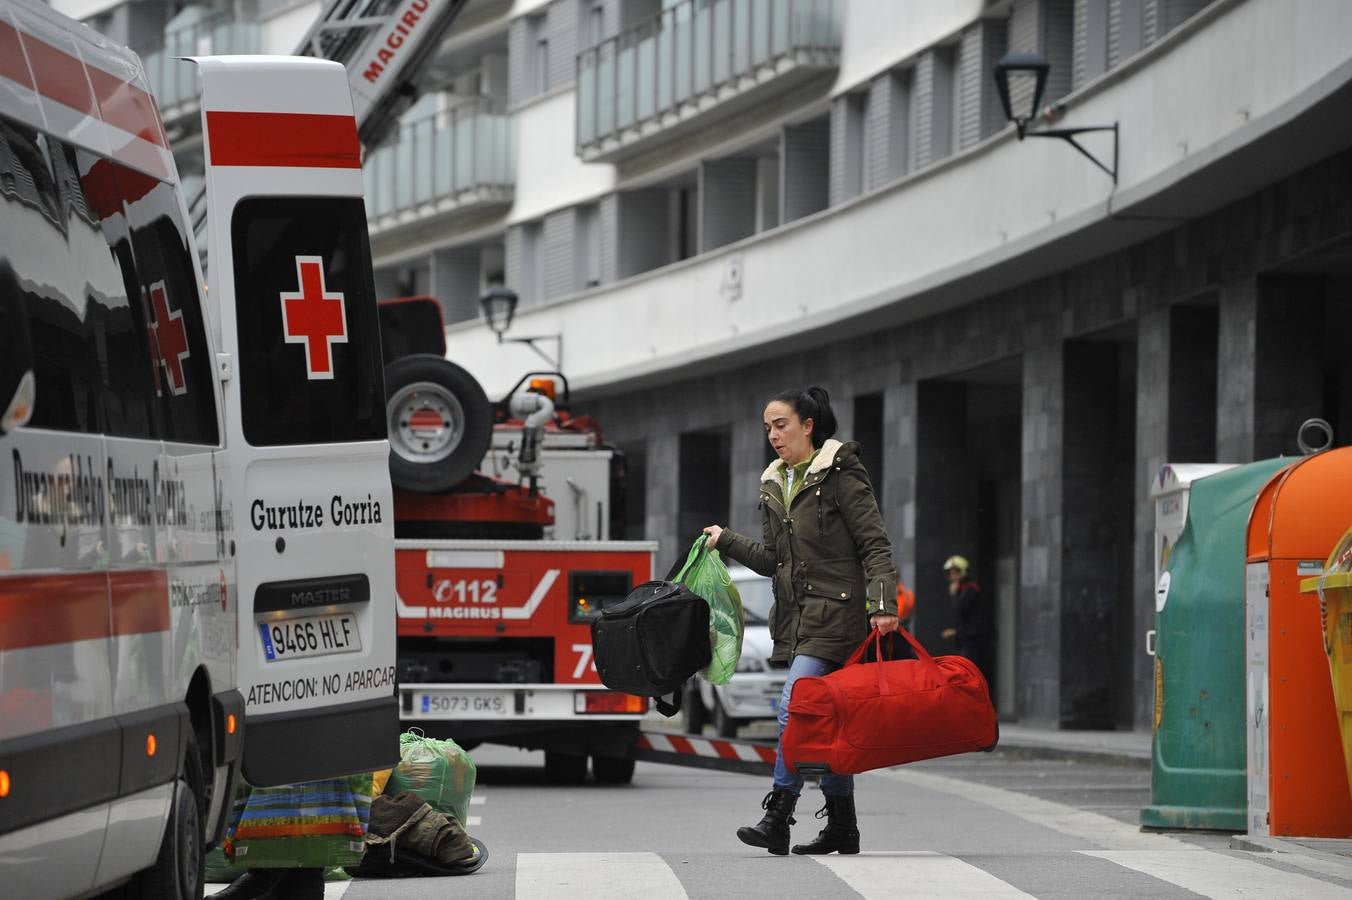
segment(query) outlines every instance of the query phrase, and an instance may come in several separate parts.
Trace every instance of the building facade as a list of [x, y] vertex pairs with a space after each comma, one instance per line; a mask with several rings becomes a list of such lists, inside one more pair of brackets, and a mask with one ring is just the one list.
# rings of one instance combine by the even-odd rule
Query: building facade
[[[1002, 715], [1070, 728], [1149, 728], [1154, 681], [1145, 638], [1154, 621], [1152, 480], [1166, 462], [1237, 462], [1297, 452], [1296, 429], [1308, 417], [1328, 419], [1340, 445], [1352, 439], [1352, 49], [1352, 4], [1326, 0], [472, 0], [417, 81], [420, 96], [391, 140], [367, 153], [368, 215], [382, 294], [434, 294], [445, 310], [449, 353], [497, 396], [540, 361], [525, 344], [500, 344], [478, 318], [477, 297], [490, 284], [510, 286], [521, 300], [510, 336], [551, 336], [576, 399], [629, 459], [628, 536], [658, 539], [667, 558], [709, 522], [757, 534], [756, 481], [769, 456], [759, 415], [768, 396], [817, 382], [832, 392], [844, 436], [862, 442], [904, 581], [917, 591], [917, 632], [936, 651], [951, 620], [940, 564], [952, 552], [971, 558], [1000, 625], [995, 693]], [[140, 49], [132, 25], [165, 31], [163, 55], [215, 21], [217, 49], [287, 52], [319, 13], [318, 3], [172, 9], [155, 0], [105, 7], [82, 0], [84, 17]], [[1038, 52], [1051, 64], [1039, 127], [1119, 126], [1080, 138], [1115, 179], [1060, 140], [1018, 140], [995, 91], [994, 65], [1008, 51]], [[191, 99], [178, 115], [180, 166], [192, 171]], [[163, 76], [162, 107], [171, 111], [180, 76]]]

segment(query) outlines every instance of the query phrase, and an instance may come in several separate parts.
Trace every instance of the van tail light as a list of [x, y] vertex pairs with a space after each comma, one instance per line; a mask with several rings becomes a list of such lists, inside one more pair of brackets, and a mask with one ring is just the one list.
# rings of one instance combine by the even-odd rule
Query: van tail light
[[648, 698], [625, 693], [602, 691], [588, 691], [575, 694], [575, 712], [586, 714], [645, 714], [648, 710]]

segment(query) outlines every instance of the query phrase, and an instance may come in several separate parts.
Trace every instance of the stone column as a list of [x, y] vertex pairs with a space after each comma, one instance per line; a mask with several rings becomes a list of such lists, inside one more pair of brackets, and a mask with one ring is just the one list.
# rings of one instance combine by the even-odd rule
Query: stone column
[[677, 522], [679, 503], [679, 467], [680, 443], [675, 434], [668, 434], [659, 440], [649, 440], [647, 448], [647, 487], [646, 534], [649, 539], [658, 541], [657, 567], [670, 565], [678, 548]]
[[1219, 296], [1219, 327], [1217, 365], [1217, 387], [1216, 457], [1220, 462], [1243, 463], [1255, 460], [1255, 367], [1257, 340], [1257, 283], [1255, 277], [1249, 276], [1223, 284]]
[[917, 453], [917, 383], [912, 379], [886, 386], [884, 393], [884, 444], [887, 459], [884, 471], [883, 495], [888, 499], [881, 510], [893, 545], [894, 559], [902, 582], [914, 589], [917, 575], [916, 566], [915, 496]]
[[1064, 410], [1063, 395], [1063, 347], [1048, 327], [1030, 328], [1030, 340], [1023, 359], [1022, 524], [1018, 624], [1018, 709], [1021, 721], [1057, 725], [1060, 720], [1062, 569], [1062, 466]]
[[1169, 460], [1170, 412], [1173, 406], [1171, 356], [1171, 310], [1166, 306], [1142, 310], [1137, 323], [1136, 445], [1135, 452], [1133, 577], [1132, 582], [1133, 612], [1133, 697], [1132, 722], [1135, 729], [1149, 729], [1153, 714], [1153, 659], [1144, 651], [1145, 631], [1154, 628], [1154, 506], [1150, 491], [1153, 475]]

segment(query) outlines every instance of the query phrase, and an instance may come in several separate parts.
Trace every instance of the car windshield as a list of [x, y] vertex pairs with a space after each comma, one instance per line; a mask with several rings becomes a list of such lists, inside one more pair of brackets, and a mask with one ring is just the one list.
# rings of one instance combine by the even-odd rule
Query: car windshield
[[738, 580], [736, 585], [743, 604], [745, 625], [767, 626], [769, 613], [773, 600], [771, 581], [766, 578], [757, 577], [747, 580]]

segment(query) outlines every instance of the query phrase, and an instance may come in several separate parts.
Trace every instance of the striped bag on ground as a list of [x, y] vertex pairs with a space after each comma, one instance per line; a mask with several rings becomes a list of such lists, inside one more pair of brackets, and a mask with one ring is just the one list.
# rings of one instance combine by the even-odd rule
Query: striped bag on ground
[[372, 777], [369, 773], [299, 784], [251, 789], [236, 801], [223, 846], [226, 856], [237, 868], [322, 867], [357, 865], [361, 860], [372, 798]]

